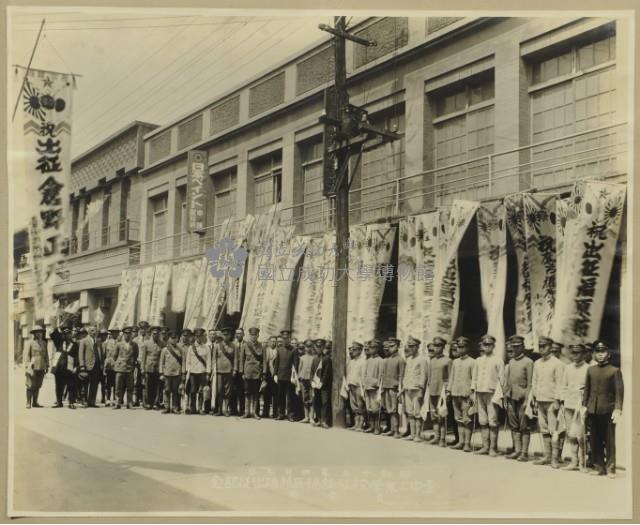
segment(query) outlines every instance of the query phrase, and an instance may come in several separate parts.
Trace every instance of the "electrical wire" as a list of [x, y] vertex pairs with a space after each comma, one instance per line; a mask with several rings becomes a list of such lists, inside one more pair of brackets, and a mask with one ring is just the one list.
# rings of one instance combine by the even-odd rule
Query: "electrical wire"
[[[130, 26], [129, 25], [123, 26], [93, 27], [71, 28], [51, 28], [50, 31], [84, 31], [107, 30], [148, 29], [162, 29], [187, 26], [191, 27], [200, 26], [211, 26], [226, 25], [230, 22], [211, 22], [211, 23], [177, 24], [166, 25], [144, 26], [140, 25]], [[28, 31], [37, 31], [37, 29], [15, 29], [15, 31], [25, 32]], [[251, 22], [232, 22], [232, 24], [246, 24]], [[256, 24], [261, 22], [252, 22]]]
[[107, 115], [115, 108], [120, 110], [123, 116], [127, 114], [130, 109], [135, 109], [141, 114], [141, 107], [138, 99], [142, 96], [153, 103], [158, 103], [162, 101], [151, 100], [153, 96], [161, 90], [166, 88], [170, 85], [163, 80], [150, 91], [145, 91], [141, 89], [149, 84], [150, 81], [166, 73], [170, 77], [172, 76], [184, 83], [184, 80], [179, 75], [206, 54], [214, 50], [220, 45], [225, 42], [228, 35], [223, 35], [220, 41], [217, 41], [216, 45], [206, 47], [194, 57], [187, 62], [182, 64], [176, 71], [171, 71], [171, 67], [175, 64], [183, 60], [185, 56], [195, 49], [203, 44], [209, 38], [213, 36], [219, 36], [213, 32], [207, 39], [198, 41], [184, 53], [178, 56], [163, 68], [158, 70], [155, 74], [150, 77], [143, 79], [141, 84], [135, 87], [129, 95], [125, 95], [121, 97], [129, 101], [123, 105], [118, 101], [104, 110], [98, 116], [90, 118], [99, 124], [99, 129], [92, 134], [87, 134], [87, 142], [103, 133], [105, 128], [109, 128], [113, 124], [123, 117], [119, 116], [105, 123], [101, 118]]

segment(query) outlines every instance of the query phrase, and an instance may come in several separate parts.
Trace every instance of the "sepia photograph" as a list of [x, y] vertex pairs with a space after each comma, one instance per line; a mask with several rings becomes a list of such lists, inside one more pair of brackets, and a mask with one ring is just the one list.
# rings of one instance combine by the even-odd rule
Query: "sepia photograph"
[[69, 6], [6, 6], [8, 230], [12, 244], [7, 352], [8, 443], [7, 516], [14, 518], [41, 518], [384, 519], [496, 519], [611, 520], [632, 518], [632, 299], [634, 52], [633, 11], [445, 11], [359, 10]]

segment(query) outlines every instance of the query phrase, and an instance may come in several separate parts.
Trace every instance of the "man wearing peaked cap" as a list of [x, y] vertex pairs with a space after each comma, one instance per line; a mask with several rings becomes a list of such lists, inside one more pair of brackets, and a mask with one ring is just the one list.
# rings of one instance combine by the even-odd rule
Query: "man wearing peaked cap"
[[114, 409], [120, 409], [124, 401], [125, 389], [127, 396], [127, 402], [126, 407], [129, 409], [132, 405], [133, 389], [134, 383], [133, 374], [138, 358], [139, 349], [137, 344], [131, 339], [133, 327], [128, 326], [123, 329], [123, 339], [116, 344], [113, 369], [115, 373], [115, 379], [116, 401]]
[[551, 352], [551, 345], [553, 341], [547, 337], [538, 337], [538, 348], [541, 358], [535, 361], [533, 368], [532, 389], [532, 396], [538, 406], [538, 423], [543, 442], [543, 457], [533, 463], [537, 465], [550, 465], [554, 468], [558, 468], [560, 452], [558, 441], [552, 443], [552, 435], [558, 427], [558, 417], [560, 408], [559, 399], [559, 389], [565, 367]]
[[104, 373], [105, 395], [105, 406], [110, 406], [115, 403], [115, 372], [113, 369], [116, 347], [120, 330], [116, 328], [109, 329], [109, 337], [103, 342], [104, 352]]
[[351, 429], [357, 432], [363, 432], [365, 408], [364, 396], [362, 388], [363, 375], [365, 360], [362, 358], [363, 344], [357, 341], [353, 341], [349, 348], [349, 365], [347, 368], [347, 375], [346, 380], [349, 397], [349, 404], [354, 415], [354, 423]]
[[433, 422], [433, 435], [428, 438], [426, 442], [442, 447], [447, 447], [446, 437], [447, 433], [446, 418], [439, 414], [438, 405], [443, 390], [446, 391], [450, 373], [451, 359], [444, 354], [445, 340], [439, 337], [433, 339], [434, 347], [434, 351], [430, 361], [427, 372], [427, 381], [429, 392], [429, 406]]
[[504, 372], [504, 361], [494, 353], [495, 339], [491, 336], [483, 336], [480, 343], [481, 355], [475, 362], [476, 370], [474, 381], [472, 387], [472, 393], [476, 393], [478, 415], [481, 431], [483, 447], [476, 453], [493, 457], [497, 456], [498, 422], [497, 406], [493, 402], [493, 397], [498, 384], [503, 384]]
[[469, 412], [471, 405], [471, 392], [472, 386], [475, 376], [475, 361], [472, 357], [468, 355], [468, 338], [460, 336], [456, 341], [457, 358], [453, 360], [451, 367], [451, 374], [447, 386], [447, 390], [450, 395], [454, 419], [458, 428], [458, 443], [451, 448], [458, 450], [462, 449], [465, 452], [471, 452], [472, 426], [472, 422]]
[[524, 354], [524, 338], [514, 334], [508, 339], [513, 355], [505, 371], [505, 390], [507, 417], [507, 421], [511, 431], [513, 445], [513, 452], [507, 455], [506, 459], [513, 459], [523, 462], [528, 461], [528, 453], [530, 440], [531, 426], [525, 413], [527, 406], [527, 400], [532, 383], [533, 361]]
[[387, 356], [383, 363], [382, 382], [382, 407], [389, 417], [389, 425], [388, 430], [382, 434], [396, 438], [401, 438], [399, 430], [398, 397], [400, 393], [399, 391], [404, 374], [405, 366], [405, 361], [399, 354], [399, 344], [400, 340], [396, 338], [389, 338], [385, 343], [387, 346]]
[[601, 339], [593, 343], [596, 365], [588, 367], [585, 385], [582, 410], [586, 415], [590, 432], [590, 442], [594, 468], [592, 475], [602, 475], [606, 474], [611, 478], [615, 478], [616, 461], [615, 438], [615, 426], [621, 419], [622, 415], [624, 392], [623, 379], [620, 369], [610, 364], [610, 349], [608, 344]]
[[366, 350], [367, 356], [364, 367], [363, 376], [364, 399], [369, 418], [369, 426], [366, 432], [373, 432], [378, 436], [380, 433], [380, 401], [378, 397], [378, 390], [382, 381], [383, 365], [383, 360], [379, 354], [379, 341], [374, 339], [369, 342]]
[[160, 373], [160, 359], [162, 347], [162, 342], [160, 338], [161, 327], [155, 326], [151, 328], [151, 338], [143, 341], [139, 349], [140, 355], [141, 370], [144, 380], [143, 405], [146, 410], [156, 409], [160, 408], [158, 396], [160, 387], [159, 383]]
[[42, 406], [38, 404], [38, 395], [43, 382], [44, 376], [49, 367], [49, 361], [46, 341], [44, 340], [45, 331], [43, 326], [39, 325], [35, 325], [31, 331], [33, 338], [25, 347], [23, 353], [23, 362], [25, 373], [26, 386], [27, 408], [38, 408]]
[[230, 405], [235, 357], [235, 348], [233, 342], [233, 328], [226, 326], [222, 330], [223, 339], [217, 341], [213, 348], [212, 359], [212, 366], [216, 371], [216, 397], [215, 406], [213, 407], [214, 415], [229, 417], [231, 414], [230, 409]]
[[212, 368], [211, 363], [211, 353], [206, 342], [206, 331], [202, 328], [198, 328], [194, 330], [195, 334], [195, 339], [189, 346], [187, 350], [186, 357], [185, 369], [190, 381], [189, 390], [190, 395], [188, 408], [184, 411], [189, 414], [204, 414], [204, 387], [207, 385], [209, 376]]
[[[142, 370], [142, 366], [140, 360], [141, 356], [139, 352], [137, 362], [133, 373], [134, 379], [134, 401], [133, 406], [137, 407], [143, 402], [144, 392], [144, 374]], [[137, 346], [140, 353], [143, 343], [151, 337], [148, 332], [149, 324], [148, 322], [143, 320], [138, 323], [137, 334], [133, 334], [133, 341]]]

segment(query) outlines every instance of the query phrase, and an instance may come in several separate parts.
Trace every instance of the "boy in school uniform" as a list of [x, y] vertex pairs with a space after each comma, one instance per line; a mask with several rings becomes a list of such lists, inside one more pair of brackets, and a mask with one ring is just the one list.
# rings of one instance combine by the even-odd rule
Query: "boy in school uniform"
[[333, 376], [333, 371], [331, 355], [331, 341], [326, 341], [322, 352], [321, 359], [312, 381], [312, 387], [314, 392], [314, 396], [318, 398], [317, 403], [319, 410], [318, 416], [321, 427], [326, 429], [330, 428], [331, 416], [331, 395]]
[[483, 446], [475, 453], [493, 457], [497, 456], [498, 424], [498, 409], [492, 400], [498, 383], [503, 384], [504, 372], [504, 361], [494, 354], [495, 338], [487, 334], [482, 337], [480, 341], [482, 355], [475, 360], [475, 375], [471, 395], [475, 395]]
[[367, 434], [371, 432], [379, 436], [380, 432], [380, 414], [381, 406], [379, 396], [380, 385], [381, 387], [383, 360], [379, 355], [381, 345], [379, 340], [370, 340], [367, 349], [367, 358], [365, 362], [363, 377], [363, 383], [365, 402], [369, 420], [369, 426], [366, 430]]
[[468, 355], [468, 351], [469, 339], [461, 335], [455, 343], [458, 357], [452, 362], [450, 378], [447, 386], [453, 408], [454, 418], [458, 426], [458, 430], [460, 437], [459, 442], [451, 448], [458, 450], [462, 449], [465, 453], [471, 451], [472, 428], [471, 425], [472, 421], [469, 415], [469, 409], [471, 405], [471, 391], [475, 376], [475, 359]]
[[163, 379], [164, 393], [164, 407], [163, 414], [168, 414], [172, 412], [175, 414], [180, 414], [180, 386], [184, 383], [185, 363], [183, 351], [177, 344], [177, 333], [173, 330], [169, 330], [166, 335], [166, 342], [164, 347], [161, 352], [159, 367], [160, 373]]
[[364, 366], [367, 360], [362, 358], [363, 346], [360, 342], [353, 341], [349, 349], [349, 353], [350, 359], [347, 370], [347, 384], [350, 404], [353, 411], [355, 420], [352, 429], [357, 432], [364, 432], [364, 414], [366, 410], [363, 390]]
[[438, 403], [443, 389], [446, 390], [449, 377], [449, 369], [451, 361], [444, 353], [446, 342], [442, 337], [435, 337], [433, 340], [433, 355], [430, 360], [428, 372], [427, 387], [429, 391], [429, 406], [433, 424], [433, 435], [427, 439], [427, 442], [446, 448], [446, 418], [442, 417], [438, 415]]
[[587, 471], [584, 464], [585, 454], [584, 441], [585, 437], [584, 426], [581, 415], [582, 402], [585, 386], [588, 366], [585, 362], [585, 347], [582, 343], [569, 344], [568, 349], [572, 362], [565, 367], [560, 389], [560, 401], [567, 431], [570, 451], [570, 463], [562, 469], [571, 471], [580, 470]]
[[528, 461], [528, 454], [530, 439], [530, 429], [531, 425], [525, 413], [527, 402], [532, 385], [533, 361], [524, 354], [524, 338], [518, 335], [514, 335], [509, 338], [508, 343], [512, 353], [512, 357], [505, 370], [505, 387], [504, 392], [506, 399], [507, 422], [510, 428], [513, 442], [513, 451], [505, 458], [518, 460], [524, 462]]
[[405, 364], [404, 360], [399, 354], [399, 346], [400, 340], [396, 338], [389, 338], [385, 344], [387, 356], [384, 360], [382, 379], [382, 407], [389, 416], [390, 420], [390, 428], [382, 435], [400, 438], [399, 427], [398, 402], [399, 390], [404, 374]]
[[314, 349], [312, 340], [306, 340], [303, 346], [304, 350], [303, 354], [299, 356], [297, 366], [298, 379], [301, 385], [301, 392], [304, 414], [304, 418], [299, 421], [302, 423], [309, 423], [312, 418], [311, 412], [313, 404], [313, 395], [311, 383], [313, 378], [311, 371], [314, 358]]
[[407, 417], [410, 434], [404, 438], [416, 442], [421, 442], [422, 440], [420, 433], [422, 426], [422, 420], [420, 417], [420, 413], [423, 401], [427, 379], [427, 365], [425, 359], [419, 355], [418, 350], [420, 344], [420, 340], [409, 336], [405, 348], [405, 367], [402, 386], [402, 391], [404, 398], [404, 404]]
[[615, 478], [615, 425], [621, 420], [622, 414], [624, 392], [623, 379], [620, 369], [610, 363], [610, 349], [606, 342], [599, 340], [593, 344], [596, 365], [588, 367], [585, 384], [582, 410], [588, 420], [590, 431], [590, 444], [595, 471], [590, 472], [591, 475], [606, 475], [611, 478]]
[[236, 355], [237, 359], [233, 369], [242, 376], [245, 396], [245, 412], [241, 417], [245, 419], [251, 417], [256, 419], [260, 419], [258, 407], [258, 396], [260, 383], [262, 376], [264, 353], [262, 345], [258, 340], [259, 332], [259, 328], [255, 327], [251, 327], [248, 331], [249, 336], [247, 340], [243, 340], [239, 345], [239, 351]]

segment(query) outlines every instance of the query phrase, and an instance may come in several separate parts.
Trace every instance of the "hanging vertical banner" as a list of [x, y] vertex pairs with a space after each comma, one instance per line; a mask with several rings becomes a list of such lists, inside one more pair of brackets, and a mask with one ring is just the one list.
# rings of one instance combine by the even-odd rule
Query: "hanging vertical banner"
[[[413, 334], [418, 309], [416, 303], [417, 298], [415, 277], [416, 271], [416, 255], [418, 242], [416, 236], [416, 216], [400, 219], [399, 224], [398, 278], [398, 291], [396, 336], [405, 343], [407, 336]], [[403, 345], [400, 352], [404, 351]]]
[[507, 248], [506, 225], [506, 209], [500, 204], [492, 208], [481, 206], [477, 213], [478, 243], [479, 265], [480, 270], [482, 302], [486, 314], [488, 326], [487, 332], [496, 338], [496, 352], [502, 356], [505, 348], [505, 339], [503, 315], [503, 308], [506, 290], [507, 274]]
[[178, 313], [185, 311], [187, 292], [193, 266], [193, 262], [186, 261], [175, 264], [172, 272], [171, 285], [172, 294], [171, 311]]
[[279, 334], [280, 330], [290, 327], [289, 310], [292, 299], [291, 292], [294, 280], [297, 276], [297, 267], [304, 252], [308, 239], [307, 237], [293, 237], [294, 227], [280, 227], [276, 233], [274, 246], [275, 252], [273, 267], [268, 269], [268, 276], [263, 271], [263, 277], [271, 277], [263, 305], [263, 310], [259, 325], [260, 333], [267, 337]]
[[133, 325], [135, 322], [135, 317], [136, 301], [141, 284], [142, 276], [142, 269], [131, 270], [129, 289], [127, 294], [125, 306], [125, 311], [126, 313], [124, 323], [118, 328], [122, 328], [127, 325]]
[[29, 232], [34, 235], [32, 257], [37, 290], [35, 299], [36, 317], [44, 318], [53, 303], [53, 287], [57, 279], [56, 270], [62, 255], [60, 251], [63, 237], [66, 231], [65, 222], [66, 207], [69, 198], [71, 128], [71, 106], [74, 81], [71, 75], [31, 69], [24, 79], [19, 69], [14, 76], [15, 93], [20, 95], [12, 148], [16, 164], [16, 174], [24, 179], [28, 192], [37, 192], [37, 198], [28, 199], [30, 219]]
[[[438, 233], [439, 212], [431, 212], [416, 216], [416, 266], [414, 279], [415, 287], [416, 305], [414, 321], [414, 333], [409, 334], [424, 341], [428, 341], [431, 325], [435, 270]], [[426, 350], [426, 344], [421, 350]]]
[[187, 228], [189, 233], [200, 232], [204, 230], [206, 223], [206, 188], [208, 172], [208, 156], [206, 151], [196, 150], [188, 151], [187, 162]]
[[532, 324], [530, 267], [527, 252], [523, 198], [522, 194], [505, 196], [504, 203], [506, 211], [508, 230], [511, 236], [515, 250], [518, 272], [518, 284], [515, 307], [515, 324], [517, 333], [524, 337], [525, 347], [531, 349], [534, 345]]
[[565, 245], [565, 256], [572, 261], [571, 272], [566, 272], [567, 286], [562, 288], [564, 297], [558, 301], [553, 327], [552, 338], [566, 344], [577, 341], [581, 342], [592, 341], [599, 337], [601, 324], [612, 265], [614, 260], [626, 195], [626, 185], [600, 182], [586, 182], [583, 188], [584, 194], [577, 199], [579, 207], [576, 218], [572, 221], [571, 234], [576, 239], [569, 245]]
[[131, 283], [133, 271], [129, 270], [122, 270], [121, 277], [121, 282], [118, 293], [118, 301], [109, 325], [109, 329], [122, 327], [126, 320], [127, 311], [126, 310], [128, 296], [131, 290]]
[[323, 263], [321, 268], [322, 282], [321, 309], [321, 318], [319, 319], [318, 336], [325, 339], [333, 340], [333, 316], [336, 278], [335, 265], [335, 256], [337, 248], [335, 231], [326, 233], [323, 237], [324, 250]]
[[167, 297], [170, 288], [172, 264], [168, 263], [166, 264], [160, 264], [156, 266], [155, 271], [149, 316], [149, 322], [153, 325], [162, 325], [162, 313], [166, 308]]
[[359, 273], [356, 278], [361, 281], [358, 305], [358, 316], [357, 335], [360, 340], [372, 339], [376, 334], [380, 307], [386, 283], [396, 278], [393, 266], [390, 265], [391, 253], [395, 239], [396, 228], [387, 224], [372, 224], [366, 226], [366, 235], [364, 247], [362, 251], [362, 262]]
[[[242, 292], [247, 272], [243, 264], [243, 270], [238, 277], [231, 275], [227, 276], [227, 292], [226, 310], [228, 315], [232, 315], [242, 310]], [[251, 235], [252, 230], [255, 224], [255, 217], [251, 215], [247, 215], [244, 220], [236, 224], [234, 231], [235, 245], [248, 251], [248, 239]]]
[[570, 214], [570, 197], [563, 199], [557, 199], [556, 204], [556, 285], [556, 289], [558, 288], [565, 273], [565, 269], [564, 267], [566, 262], [565, 251], [565, 242], [567, 221]]
[[532, 323], [533, 331], [533, 347], [537, 348], [537, 341], [540, 336], [549, 337], [551, 332], [556, 291], [556, 195], [541, 195], [523, 194], [523, 203], [525, 223], [525, 232], [528, 262], [530, 270]]
[[458, 259], [458, 249], [463, 237], [479, 206], [478, 202], [455, 200], [450, 210], [440, 210], [433, 298], [430, 337], [439, 336], [449, 340], [453, 337], [457, 322], [460, 297]]
[[139, 301], [139, 321], [149, 321], [150, 306], [154, 280], [155, 270], [155, 266], [147, 266], [141, 270], [142, 272], [140, 294]]
[[[361, 335], [357, 330], [361, 324], [359, 320], [360, 313], [358, 309], [360, 298], [361, 289], [363, 284], [362, 280], [359, 276], [360, 268], [362, 264], [364, 250], [366, 238], [366, 226], [362, 225], [357, 225], [350, 228], [350, 236], [348, 248], [348, 267], [346, 270], [342, 268], [336, 268], [335, 273], [335, 279], [348, 279], [347, 333], [349, 337], [355, 340], [360, 340]], [[345, 247], [337, 246], [336, 249], [345, 249]]]
[[199, 327], [197, 325], [200, 317], [206, 280], [208, 274], [210, 273], [209, 262], [206, 257], [199, 260], [197, 278], [192, 287], [190, 287], [185, 313], [184, 326], [192, 330]]
[[300, 274], [292, 326], [292, 330], [300, 340], [318, 337], [322, 312], [322, 301], [323, 283], [321, 269], [324, 259], [324, 245], [323, 238], [314, 238], [309, 240], [304, 256]]

